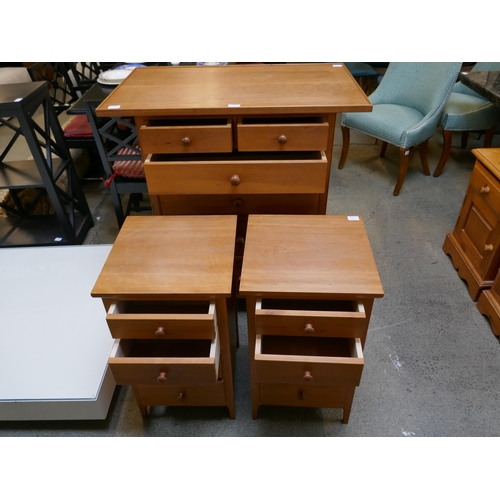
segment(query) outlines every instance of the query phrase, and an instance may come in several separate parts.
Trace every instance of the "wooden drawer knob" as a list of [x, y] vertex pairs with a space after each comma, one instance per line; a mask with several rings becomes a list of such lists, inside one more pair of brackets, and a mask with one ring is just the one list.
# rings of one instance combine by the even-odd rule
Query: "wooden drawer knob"
[[245, 240], [246, 239], [242, 236], [241, 236], [236, 239], [236, 245], [240, 246], [244, 246]]
[[486, 244], [484, 247], [484, 251], [487, 252], [492, 251], [493, 249], [493, 245], [491, 244]]
[[304, 380], [308, 381], [312, 381], [313, 379], [313, 377], [310, 371], [305, 371], [303, 378]]
[[486, 194], [490, 192], [490, 190], [489, 186], [486, 185], [486, 186], [481, 187], [480, 189], [480, 193], [482, 194]]
[[243, 206], [244, 202], [244, 200], [240, 198], [236, 198], [233, 203], [235, 205], [233, 206], [239, 207]]
[[310, 325], [309, 323], [305, 325], [304, 332], [306, 334], [314, 334], [315, 332], [315, 330], [311, 323]]
[[287, 137], [284, 135], [280, 135], [278, 138], [278, 142], [283, 145], [287, 143]]
[[186, 395], [185, 392], [180, 392], [178, 398], [178, 400], [185, 400]]
[[160, 383], [162, 383], [166, 381], [167, 380], [167, 376], [166, 372], [160, 372], [159, 376], [157, 377], [157, 381]]
[[233, 175], [230, 180], [231, 185], [236, 186], [238, 186], [240, 184], [241, 180], [239, 176], [237, 175]]
[[159, 337], [163, 337], [165, 334], [164, 328], [163, 327], [159, 327], [155, 332], [155, 336]]
[[191, 143], [190, 138], [188, 137], [184, 137], [181, 142], [185, 146], [189, 146]]

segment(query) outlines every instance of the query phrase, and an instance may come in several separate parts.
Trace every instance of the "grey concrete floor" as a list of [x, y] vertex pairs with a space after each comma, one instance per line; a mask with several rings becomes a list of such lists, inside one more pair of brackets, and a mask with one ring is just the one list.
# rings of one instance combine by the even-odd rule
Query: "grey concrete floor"
[[[385, 158], [379, 158], [380, 147], [372, 138], [352, 132], [350, 152], [344, 170], [337, 170], [342, 135], [337, 129], [327, 214], [361, 215], [364, 219], [385, 292], [385, 298], [376, 300], [364, 352], [365, 364], [360, 386], [356, 390], [349, 424], [342, 424], [342, 410], [274, 407], [261, 407], [258, 420], [251, 417], [248, 346], [245, 311], [239, 311], [240, 345], [236, 357], [235, 395], [236, 399], [236, 420], [230, 420], [226, 408], [153, 408], [149, 419], [142, 420], [130, 387], [117, 387], [107, 419], [103, 421], [51, 422], [0, 422], [0, 436], [249, 436], [381, 437], [422, 436], [500, 436], [500, 345], [490, 328], [488, 320], [480, 314], [468, 294], [466, 285], [458, 276], [449, 258], [441, 251], [444, 238], [454, 227], [475, 160], [471, 149], [482, 146], [482, 139], [471, 136], [467, 150], [459, 149], [459, 136], [443, 173], [439, 178], [423, 176], [417, 151], [412, 152], [408, 173], [399, 197], [392, 196], [398, 169], [399, 150], [389, 145]], [[84, 188], [96, 223], [86, 237], [85, 244], [113, 244], [118, 230], [109, 194], [100, 182], [84, 182]], [[432, 171], [437, 166], [442, 144], [441, 132], [437, 131], [429, 146], [429, 163]], [[496, 135], [492, 146], [500, 148], [500, 136]]]

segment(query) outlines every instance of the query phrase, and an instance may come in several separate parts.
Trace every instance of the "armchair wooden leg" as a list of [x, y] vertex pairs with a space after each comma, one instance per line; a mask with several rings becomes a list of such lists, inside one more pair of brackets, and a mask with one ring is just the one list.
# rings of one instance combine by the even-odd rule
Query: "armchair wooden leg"
[[427, 158], [428, 144], [428, 140], [427, 140], [419, 146], [419, 148], [420, 158], [423, 170], [425, 175], [428, 176], [430, 175], [430, 171]]
[[485, 132], [485, 136], [483, 146], [486, 148], [491, 148], [492, 144], [492, 142], [496, 127], [495, 126], [491, 128], [486, 130]]
[[350, 138], [350, 129], [344, 126], [341, 126], [342, 136], [342, 147], [341, 154], [338, 166], [338, 169], [342, 169], [344, 166], [349, 148]]
[[380, 155], [380, 157], [384, 157], [386, 152], [388, 143], [385, 141], [383, 141], [382, 144]]
[[395, 188], [392, 195], [396, 196], [398, 195], [402, 186], [403, 182], [405, 178], [409, 163], [409, 157], [410, 149], [400, 148], [400, 166], [399, 173]]
[[452, 144], [452, 131], [443, 130], [443, 148], [441, 156], [438, 165], [435, 170], [433, 174], [434, 178], [440, 176], [449, 156], [451, 150]]

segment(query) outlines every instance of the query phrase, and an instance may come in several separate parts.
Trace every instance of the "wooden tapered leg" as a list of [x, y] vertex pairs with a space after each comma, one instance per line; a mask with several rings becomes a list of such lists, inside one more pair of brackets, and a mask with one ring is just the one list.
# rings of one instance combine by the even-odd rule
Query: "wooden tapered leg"
[[380, 153], [380, 157], [384, 157], [386, 152], [388, 143], [384, 141], [385, 142], [382, 142], [381, 152]]
[[410, 149], [400, 148], [400, 165], [398, 177], [395, 188], [392, 195], [396, 196], [398, 195], [402, 186], [403, 182], [405, 178], [409, 163], [409, 157]]
[[349, 148], [350, 138], [350, 129], [344, 126], [341, 126], [342, 136], [342, 147], [341, 154], [338, 166], [338, 169], [342, 169], [344, 166]]
[[425, 175], [428, 176], [430, 175], [430, 171], [427, 158], [428, 144], [428, 140], [427, 140], [419, 146], [419, 148], [420, 158], [423, 170]]
[[443, 148], [441, 156], [438, 165], [433, 174], [434, 178], [440, 176], [446, 163], [450, 153], [452, 145], [452, 135], [453, 135], [452, 131], [443, 130]]
[[469, 134], [469, 133], [470, 132], [466, 131], [462, 133], [461, 144], [461, 148], [464, 149], [467, 147], [468, 140]]
[[496, 127], [493, 127], [485, 131], [484, 146], [486, 148], [491, 148], [494, 134]]
[[343, 409], [343, 416], [342, 423], [347, 424], [349, 420], [353, 400], [355, 391], [355, 387], [354, 386], [352, 387], [348, 387], [346, 390]]
[[140, 391], [138, 387], [133, 385], [132, 388], [141, 414], [144, 419], [149, 417], [148, 416], [148, 410], [147, 406], [143, 403], [142, 397]]

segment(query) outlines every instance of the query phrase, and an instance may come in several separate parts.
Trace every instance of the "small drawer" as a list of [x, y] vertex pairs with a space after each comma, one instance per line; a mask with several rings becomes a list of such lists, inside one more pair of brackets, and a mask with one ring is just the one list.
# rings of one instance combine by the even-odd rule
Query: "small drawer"
[[151, 119], [144, 125], [140, 127], [139, 134], [141, 149], [150, 153], [198, 153], [221, 152], [229, 152], [233, 151], [231, 120], [226, 118], [216, 119]]
[[490, 207], [495, 213], [500, 213], [500, 191], [497, 186], [498, 181], [481, 163], [477, 162], [471, 176], [470, 185]]
[[298, 385], [280, 384], [259, 384], [259, 403], [263, 405], [291, 406], [304, 407], [312, 407], [343, 408], [347, 399], [346, 394], [346, 387], [339, 386], [321, 387], [311, 386], [307, 384]]
[[216, 328], [216, 315], [215, 302], [203, 301], [198, 302], [154, 301], [118, 301], [111, 304], [106, 319], [113, 338], [162, 339], [214, 339]]
[[151, 340], [127, 339], [115, 340], [108, 362], [117, 384], [168, 386], [173, 385], [207, 385], [214, 384], [218, 378], [220, 351], [219, 338], [217, 334], [214, 340]]
[[249, 117], [239, 119], [237, 126], [238, 146], [238, 151], [321, 151], [327, 149], [329, 125], [324, 117], [292, 117], [258, 118]]
[[260, 194], [291, 194], [324, 193], [328, 170], [326, 154], [323, 151], [319, 152], [269, 153], [256, 153], [215, 155], [149, 155], [144, 164], [146, 178], [150, 195], [186, 195], [193, 194], [200, 195], [219, 194], [223, 195]]
[[294, 385], [305, 384], [312, 386], [355, 386], [359, 385], [364, 364], [362, 348], [360, 339], [330, 338], [315, 337], [311, 338], [261, 335], [256, 335], [255, 358], [256, 378], [258, 382], [276, 384], [290, 384]]
[[275, 335], [317, 337], [329, 337], [362, 338], [366, 320], [365, 310], [363, 304], [357, 301], [323, 300], [303, 300], [269, 299], [265, 298], [256, 301], [255, 320], [257, 335]]

